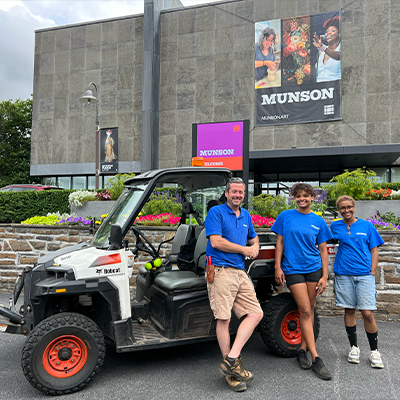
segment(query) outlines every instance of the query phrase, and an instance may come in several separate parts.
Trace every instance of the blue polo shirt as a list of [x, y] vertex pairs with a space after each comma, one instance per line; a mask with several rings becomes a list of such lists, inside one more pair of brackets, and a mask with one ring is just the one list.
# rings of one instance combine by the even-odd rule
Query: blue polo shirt
[[[206, 235], [209, 239], [209, 235], [218, 235], [232, 243], [234, 243], [242, 246], [246, 246], [248, 240], [254, 239], [257, 235], [253, 227], [251, 217], [247, 210], [240, 208], [240, 215], [237, 217], [235, 213], [227, 203], [222, 205], [212, 207], [208, 213], [205, 222]], [[227, 253], [219, 250], [212, 247], [210, 241], [208, 241], [206, 250], [207, 256], [211, 256], [213, 265], [230, 267], [234, 267], [240, 269], [244, 269], [244, 264], [245, 258], [242, 254], [232, 253]]]
[[303, 214], [295, 209], [284, 211], [279, 215], [272, 227], [271, 230], [283, 237], [283, 255], [281, 265], [282, 270], [286, 274], [302, 274], [314, 272], [322, 268], [320, 253], [316, 246], [332, 238], [332, 235], [324, 219], [312, 212], [308, 214]]
[[376, 247], [381, 246], [384, 242], [376, 229], [371, 222], [359, 218], [351, 225], [349, 233], [347, 227], [343, 220], [333, 221], [330, 227], [335, 239], [339, 241], [339, 248], [335, 260], [334, 269], [335, 275], [369, 275], [371, 272], [371, 250]]

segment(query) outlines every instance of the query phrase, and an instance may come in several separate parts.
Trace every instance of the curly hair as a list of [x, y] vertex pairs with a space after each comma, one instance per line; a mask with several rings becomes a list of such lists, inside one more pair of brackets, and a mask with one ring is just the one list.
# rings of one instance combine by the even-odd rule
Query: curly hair
[[290, 190], [290, 196], [291, 198], [295, 198], [298, 192], [299, 193], [300, 191], [304, 191], [308, 194], [313, 197], [315, 197], [316, 193], [316, 191], [314, 187], [312, 185], [304, 183], [297, 183], [293, 185]]
[[354, 207], [355, 205], [355, 199], [353, 197], [346, 195], [341, 195], [336, 201], [336, 208], [338, 209], [340, 208], [340, 204], [344, 201], [350, 201]]
[[323, 26], [325, 29], [329, 27], [329, 26], [333, 26], [338, 29], [339, 33], [340, 31], [340, 25], [341, 17], [339, 16], [335, 16], [329, 19], [324, 22]]
[[271, 35], [273, 35], [273, 43], [275, 43], [276, 38], [276, 34], [274, 30], [274, 29], [268, 27], [264, 29], [260, 35], [258, 43], [259, 48], [262, 50], [263, 50], [263, 43], [264, 37], [268, 38]]

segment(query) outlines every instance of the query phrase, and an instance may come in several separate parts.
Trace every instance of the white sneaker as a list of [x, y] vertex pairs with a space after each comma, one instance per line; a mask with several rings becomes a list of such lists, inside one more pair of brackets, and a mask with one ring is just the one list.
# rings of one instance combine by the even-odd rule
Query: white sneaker
[[382, 361], [381, 356], [378, 350], [374, 350], [370, 352], [370, 355], [371, 367], [376, 368], [384, 368], [383, 362]]
[[353, 345], [350, 352], [349, 351], [348, 358], [348, 362], [353, 363], [359, 363], [360, 354], [360, 350], [358, 346], [355, 346]]

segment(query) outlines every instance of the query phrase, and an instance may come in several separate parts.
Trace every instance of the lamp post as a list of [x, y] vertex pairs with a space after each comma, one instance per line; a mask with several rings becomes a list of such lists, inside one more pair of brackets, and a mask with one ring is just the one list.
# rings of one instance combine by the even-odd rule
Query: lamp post
[[[99, 119], [98, 106], [99, 100], [96, 98], [98, 89], [95, 83], [90, 82], [84, 96], [80, 97], [79, 101], [89, 104], [94, 103], [96, 104], [96, 137], [95, 144], [96, 148], [95, 153], [95, 188], [99, 190], [99, 165], [100, 161], [99, 152], [100, 148], [99, 141], [100, 143], [99, 134]], [[95, 96], [93, 96], [93, 92], [90, 89], [91, 84], [95, 89]]]

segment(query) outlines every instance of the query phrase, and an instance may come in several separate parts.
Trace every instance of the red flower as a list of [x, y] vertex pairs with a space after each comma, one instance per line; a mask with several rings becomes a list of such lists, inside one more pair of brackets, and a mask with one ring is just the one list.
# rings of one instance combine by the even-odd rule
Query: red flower
[[286, 48], [289, 53], [291, 53], [296, 50], [296, 46], [292, 43], [291, 43], [287, 45]]
[[303, 58], [307, 56], [307, 51], [306, 51], [302, 49], [298, 51], [298, 53], [302, 58], [303, 56]]

